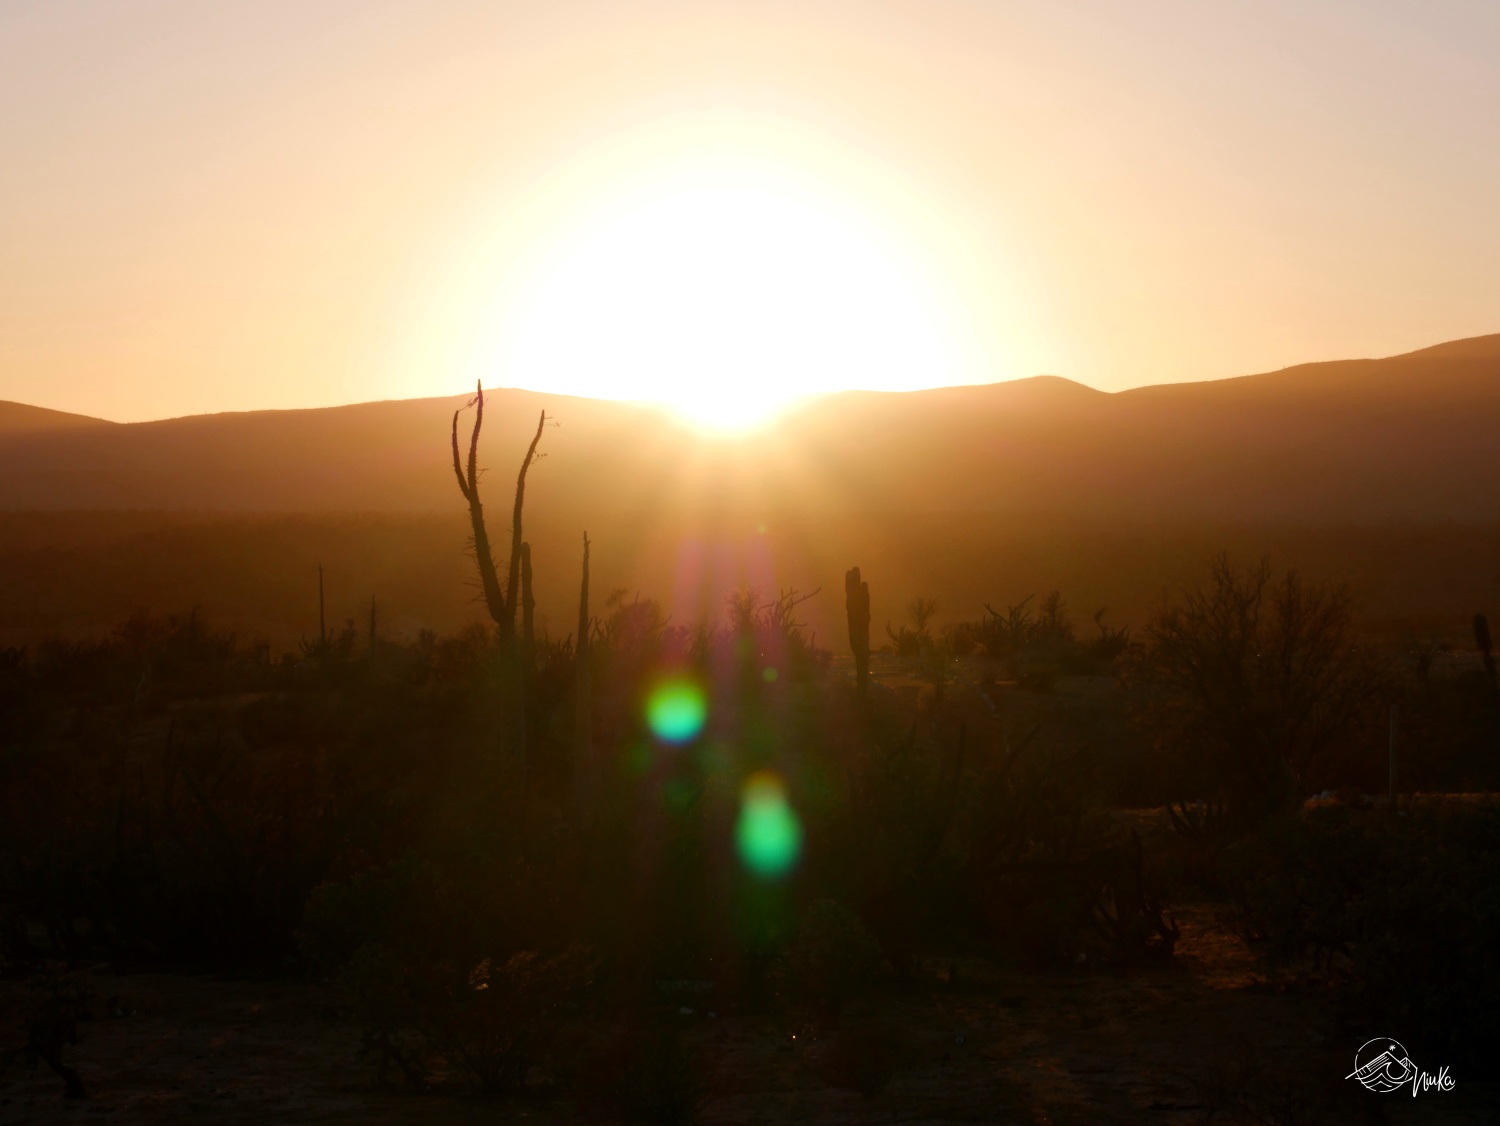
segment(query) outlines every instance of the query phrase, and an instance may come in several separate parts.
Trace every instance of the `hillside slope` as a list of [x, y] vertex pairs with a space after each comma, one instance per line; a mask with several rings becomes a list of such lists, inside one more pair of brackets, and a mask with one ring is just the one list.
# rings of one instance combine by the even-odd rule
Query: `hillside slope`
[[109, 427], [117, 424], [92, 417], [47, 409], [16, 402], [0, 400], [0, 438], [22, 434], [85, 427]]
[[[707, 438], [653, 407], [507, 389], [489, 393], [483, 457], [495, 501], [500, 503], [540, 409], [555, 419], [531, 482], [530, 502], [557, 511], [929, 511], [1050, 512], [1118, 517], [1241, 518], [1310, 521], [1495, 520], [1500, 505], [1500, 334], [1449, 343], [1392, 358], [1311, 364], [1236, 379], [1147, 387], [1109, 395], [1054, 376], [905, 393], [846, 392], [810, 398], [767, 430], [738, 438]], [[447, 454], [450, 419], [463, 396], [306, 410], [209, 415], [133, 424], [6, 427], [0, 410], [0, 509], [188, 509], [228, 511], [352, 511], [449, 510], [457, 501]]]

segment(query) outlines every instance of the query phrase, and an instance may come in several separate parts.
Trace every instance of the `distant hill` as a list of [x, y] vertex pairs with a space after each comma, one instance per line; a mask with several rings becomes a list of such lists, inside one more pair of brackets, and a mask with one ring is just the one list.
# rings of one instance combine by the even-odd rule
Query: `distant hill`
[[20, 403], [0, 400], [0, 438], [11, 435], [85, 427], [104, 427], [118, 425], [105, 420], [32, 406]]
[[[1055, 376], [906, 393], [849, 392], [811, 397], [767, 430], [731, 440], [706, 437], [652, 407], [515, 390], [488, 392], [484, 455], [493, 512], [503, 512], [523, 443], [542, 408], [559, 423], [545, 436], [528, 498], [533, 508], [628, 515], [662, 510], [1058, 513], [1124, 518], [1257, 519], [1321, 522], [1493, 521], [1500, 517], [1500, 334], [1448, 343], [1391, 358], [1310, 364], [1234, 379], [1144, 387], [1110, 395]], [[0, 404], [0, 509], [153, 509], [235, 511], [452, 511], [459, 503], [448, 460], [448, 425], [464, 396], [311, 409], [212, 415], [119, 425], [12, 404]]]

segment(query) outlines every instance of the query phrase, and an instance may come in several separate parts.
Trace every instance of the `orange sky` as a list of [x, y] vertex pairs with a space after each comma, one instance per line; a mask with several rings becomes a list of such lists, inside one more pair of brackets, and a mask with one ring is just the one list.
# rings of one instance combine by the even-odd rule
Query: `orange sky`
[[1319, 0], [1080, 2], [594, 2], [6, 0], [0, 21], [0, 397], [122, 420], [449, 393], [472, 383], [522, 382], [495, 361], [497, 339], [543, 263], [590, 214], [661, 169], [710, 155], [801, 178], [907, 252], [968, 343], [966, 378], [984, 382], [1051, 371], [1101, 388], [1249, 373], [1307, 360], [1388, 354], [1500, 328], [1500, 4], [1484, 0]]

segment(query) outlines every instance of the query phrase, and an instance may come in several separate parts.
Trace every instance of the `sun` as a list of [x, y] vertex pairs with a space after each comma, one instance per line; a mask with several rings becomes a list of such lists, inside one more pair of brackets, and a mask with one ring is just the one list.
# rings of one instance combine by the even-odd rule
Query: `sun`
[[766, 170], [720, 166], [657, 177], [596, 209], [545, 255], [507, 321], [505, 379], [510, 385], [604, 398], [658, 401], [707, 428], [737, 431], [762, 423], [799, 395], [850, 388], [901, 389], [962, 381], [956, 337], [930, 266], [874, 218], [828, 191]]

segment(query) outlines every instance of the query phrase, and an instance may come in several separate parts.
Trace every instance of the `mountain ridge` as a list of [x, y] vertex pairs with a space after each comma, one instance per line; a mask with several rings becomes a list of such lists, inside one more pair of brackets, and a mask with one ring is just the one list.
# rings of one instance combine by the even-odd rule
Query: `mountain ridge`
[[[696, 430], [661, 407], [513, 389], [489, 390], [481, 461], [494, 471], [489, 487], [499, 499], [543, 408], [558, 422], [542, 439], [544, 458], [529, 481], [529, 504], [579, 511], [1051, 511], [1130, 518], [1239, 516], [1283, 520], [1500, 520], [1500, 338], [1499, 334], [1454, 341], [1384, 359], [1328, 361], [1229, 379], [1105, 392], [1056, 376], [904, 392], [838, 392], [809, 397], [760, 431], [722, 440]], [[0, 507], [4, 509], [124, 509], [259, 511], [445, 511], [456, 503], [448, 446], [451, 418], [470, 394], [293, 410], [234, 412], [123, 424], [66, 415], [50, 427], [5, 430], [0, 409]]]
[[9, 400], [0, 400], [0, 437], [23, 433], [89, 426], [115, 426], [120, 424], [89, 416], [45, 408]]

